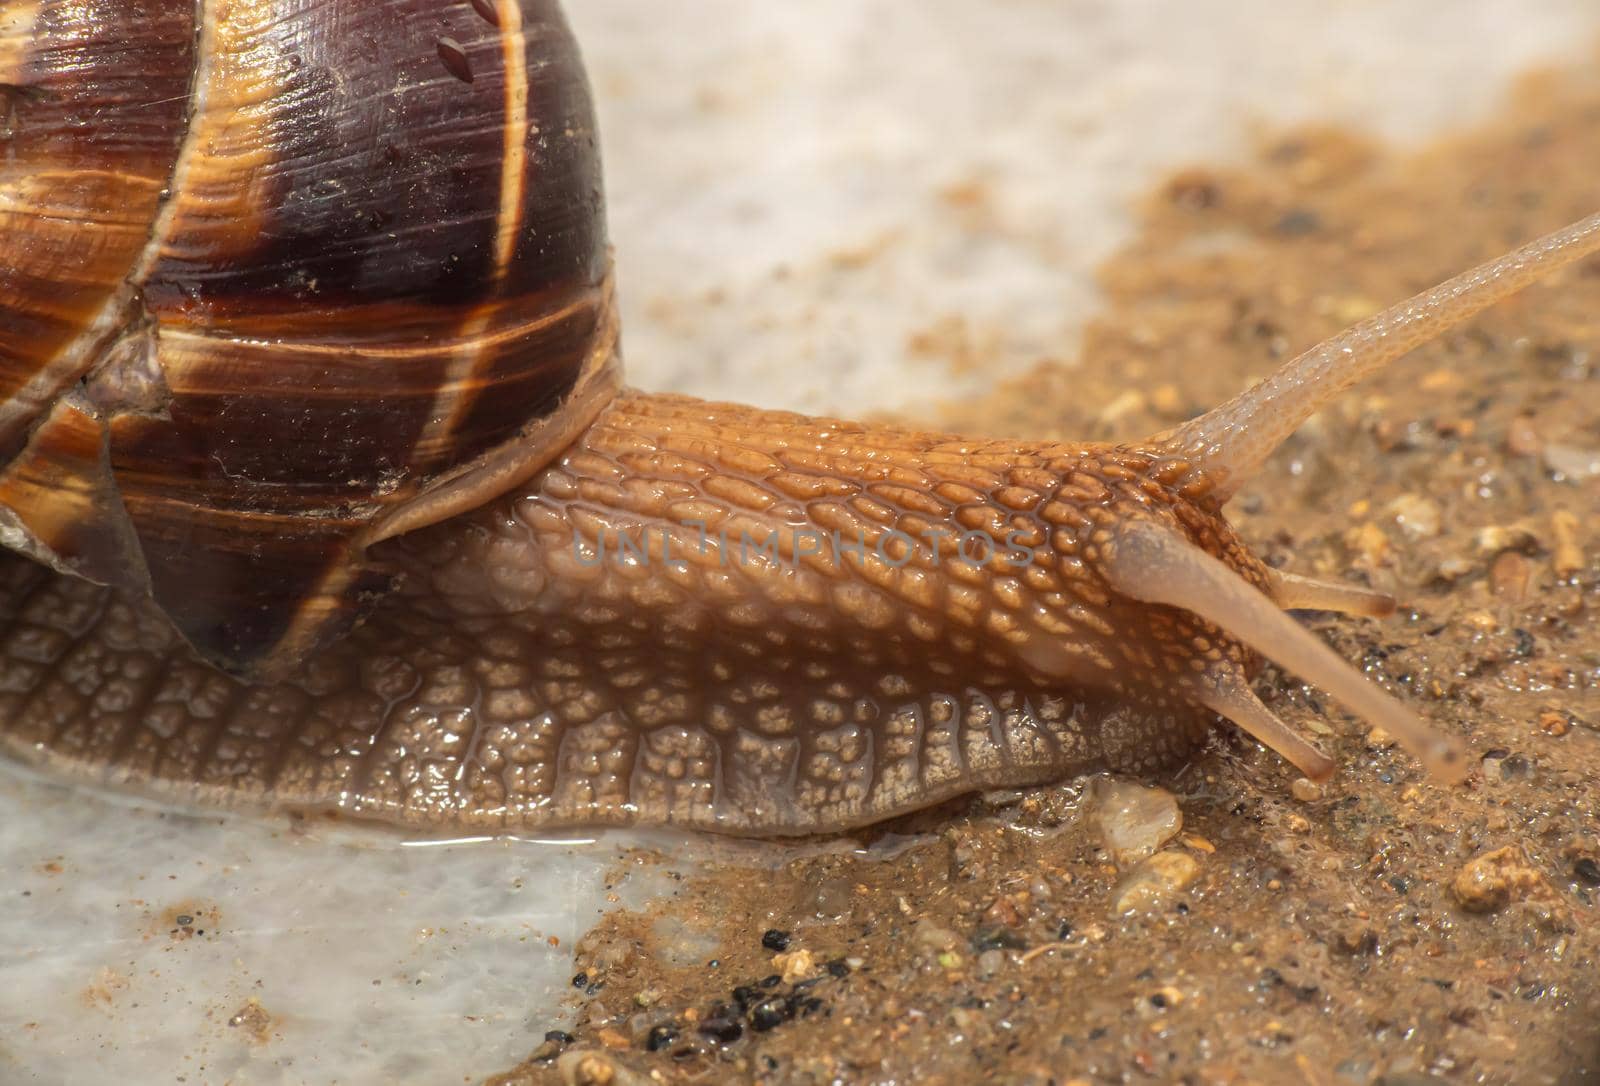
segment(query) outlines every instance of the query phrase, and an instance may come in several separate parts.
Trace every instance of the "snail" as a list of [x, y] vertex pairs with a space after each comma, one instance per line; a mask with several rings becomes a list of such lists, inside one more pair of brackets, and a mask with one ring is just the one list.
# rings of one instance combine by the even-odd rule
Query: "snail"
[[650, 394], [624, 387], [592, 105], [575, 43], [555, 0], [480, 0], [442, 5], [129, 0], [86, 21], [52, 0], [20, 0], [0, 20], [0, 532], [0, 751], [67, 776], [196, 804], [337, 812], [416, 827], [505, 829], [646, 821], [757, 835], [840, 831], [984, 788], [1035, 784], [1102, 767], [1152, 773], [1193, 754], [1223, 717], [1317, 778], [1334, 762], [1265, 707], [1249, 686], [1265, 659], [1319, 686], [1448, 781], [1464, 772], [1463, 749], [1362, 676], [1285, 612], [1296, 607], [1381, 617], [1395, 606], [1382, 594], [1273, 570], [1252, 553], [1223, 518], [1224, 505], [1299, 423], [1366, 375], [1533, 280], [1600, 248], [1600, 215], [1586, 219], [1356, 324], [1215, 410], [1138, 443], [983, 440]]

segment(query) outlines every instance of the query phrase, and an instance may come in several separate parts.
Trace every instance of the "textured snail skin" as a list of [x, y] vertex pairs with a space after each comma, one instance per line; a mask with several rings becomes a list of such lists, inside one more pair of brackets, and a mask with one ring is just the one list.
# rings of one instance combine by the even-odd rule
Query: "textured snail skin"
[[[0, 733], [11, 750], [178, 798], [330, 809], [410, 824], [504, 829], [649, 820], [740, 832], [821, 832], [879, 819], [975, 788], [1039, 781], [1103, 765], [1138, 771], [1173, 763], [1201, 743], [1212, 715], [1179, 693], [1191, 663], [1248, 670], [1254, 664], [1236, 645], [1187, 615], [1118, 598], [1097, 575], [1094, 562], [1114, 526], [1140, 516], [1182, 532], [1262, 587], [1266, 573], [1224, 525], [1167, 482], [1185, 474], [1184, 463], [1125, 448], [978, 441], [628, 392], [526, 490], [459, 519], [386, 544], [381, 557], [403, 572], [402, 588], [354, 635], [281, 685], [244, 686], [189, 656], [156, 616], [127, 597], [14, 560], [8, 574], [7, 633], [0, 645]], [[1002, 551], [979, 563], [957, 554], [960, 532], [976, 532], [1035, 552], [1027, 567], [1002, 572]], [[650, 543], [650, 555], [615, 556], [622, 536]], [[741, 553], [740, 533], [773, 549]], [[800, 525], [828, 540], [797, 545]], [[863, 546], [834, 551], [832, 533]]]

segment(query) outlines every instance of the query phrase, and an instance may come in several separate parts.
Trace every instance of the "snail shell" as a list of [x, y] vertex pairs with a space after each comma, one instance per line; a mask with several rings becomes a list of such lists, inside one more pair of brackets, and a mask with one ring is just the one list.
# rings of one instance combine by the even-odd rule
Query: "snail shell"
[[59, 569], [149, 595], [205, 657], [235, 672], [276, 671], [347, 629], [390, 577], [363, 556], [367, 542], [477, 504], [533, 473], [592, 418], [619, 380], [595, 123], [577, 48], [555, 0], [475, 0], [473, 4], [146, 0], [84, 6], [59, 0], [13, 0], [0, 21], [0, 502], [4, 542]]

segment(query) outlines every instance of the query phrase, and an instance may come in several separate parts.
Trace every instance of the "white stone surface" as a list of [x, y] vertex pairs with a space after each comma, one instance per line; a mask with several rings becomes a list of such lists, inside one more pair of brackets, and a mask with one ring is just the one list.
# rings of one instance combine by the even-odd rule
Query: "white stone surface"
[[[569, 0], [599, 94], [631, 371], [638, 384], [848, 414], [925, 403], [973, 387], [939, 359], [908, 356], [907, 341], [941, 322], [964, 321], [987, 375], [1070, 354], [1076, 327], [1093, 305], [1092, 269], [1126, 234], [1125, 202], [1173, 166], [1239, 154], [1254, 126], [1306, 118], [1344, 120], [1405, 140], [1482, 115], [1525, 66], [1588, 56], [1600, 25], [1592, 0], [1517, 2], [1262, 0], [1187, 3], [1069, 0]], [[161, 812], [0, 772], [0, 1084], [462, 1082], [513, 1063], [538, 1043], [567, 987], [570, 945], [605, 905], [604, 876], [617, 847], [498, 842], [406, 848], [392, 839]], [[227, 1021], [253, 996], [274, 1019], [264, 1043]], [[991, 196], [985, 213], [954, 211], [940, 191], [978, 182]], [[207, 934], [174, 938], [168, 913], [190, 907]]]
[[[1479, 117], [1502, 99], [1508, 80], [1532, 64], [1591, 59], [1600, 11], [1590, 0], [1411, 0], [1397, 5], [1380, 0], [806, 0], [802, 4], [764, 0], [581, 0], [568, 4], [598, 93], [630, 374], [639, 385], [811, 411], [852, 414], [939, 401], [1047, 357], [1072, 358], [1078, 326], [1094, 304], [1093, 270], [1127, 233], [1126, 202], [1179, 164], [1236, 157], [1262, 127], [1300, 120], [1337, 120], [1404, 141]], [[983, 361], [964, 381], [937, 359], [907, 357], [912, 336], [961, 320]], [[954, 213], [939, 193], [977, 181], [991, 197], [986, 211]]]

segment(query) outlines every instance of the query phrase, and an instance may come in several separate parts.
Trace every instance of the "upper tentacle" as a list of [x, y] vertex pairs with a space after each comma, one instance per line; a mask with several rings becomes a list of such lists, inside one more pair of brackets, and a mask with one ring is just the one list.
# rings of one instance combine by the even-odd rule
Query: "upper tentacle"
[[1197, 418], [1156, 435], [1147, 444], [1193, 464], [1193, 472], [1210, 483], [1210, 501], [1220, 508], [1298, 427], [1331, 400], [1392, 361], [1533, 282], [1600, 249], [1600, 216], [1600, 212], [1450, 279], [1357, 324], [1307, 350], [1246, 391]]

